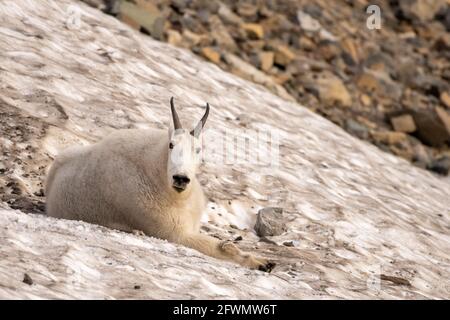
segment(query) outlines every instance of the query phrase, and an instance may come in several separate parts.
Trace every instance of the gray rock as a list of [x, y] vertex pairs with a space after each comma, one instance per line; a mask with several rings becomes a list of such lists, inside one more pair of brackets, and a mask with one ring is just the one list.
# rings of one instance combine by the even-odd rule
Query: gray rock
[[446, 155], [443, 156], [438, 158], [432, 161], [428, 167], [426, 167], [430, 170], [442, 175], [446, 175], [449, 173], [450, 167], [450, 157]]
[[269, 236], [275, 236], [280, 235], [287, 230], [282, 214], [283, 210], [282, 208], [272, 207], [268, 207], [260, 210], [257, 215], [257, 220], [254, 228], [258, 236], [262, 237]]
[[367, 139], [369, 135], [369, 130], [367, 127], [352, 119], [346, 119], [345, 123], [345, 127], [348, 132], [362, 139]]

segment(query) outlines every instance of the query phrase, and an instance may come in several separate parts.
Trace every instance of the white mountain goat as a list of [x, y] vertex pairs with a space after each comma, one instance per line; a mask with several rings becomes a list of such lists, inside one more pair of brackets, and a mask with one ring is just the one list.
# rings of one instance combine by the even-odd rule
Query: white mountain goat
[[210, 107], [206, 104], [206, 112], [194, 130], [190, 132], [183, 129], [171, 98], [171, 107], [173, 126], [168, 131], [155, 129], [141, 129], [119, 130], [97, 143], [90, 146], [70, 148], [57, 156], [48, 174], [46, 185], [46, 211], [49, 216], [84, 221], [129, 232], [139, 230], [148, 235], [184, 245], [216, 258], [233, 261], [244, 266], [270, 272], [274, 264], [266, 260], [241, 251], [232, 242], [215, 239], [199, 232], [201, 214], [207, 202], [196, 176], [201, 145], [200, 136], [208, 115]]

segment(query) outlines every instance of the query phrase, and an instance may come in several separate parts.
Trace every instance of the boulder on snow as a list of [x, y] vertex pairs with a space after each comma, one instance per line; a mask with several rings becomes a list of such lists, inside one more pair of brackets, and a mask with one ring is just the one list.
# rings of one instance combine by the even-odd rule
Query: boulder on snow
[[287, 229], [285, 224], [283, 220], [283, 214], [282, 216], [283, 209], [274, 207], [269, 207], [261, 209], [258, 213], [256, 223], [254, 228], [258, 236], [262, 237], [271, 236], [277, 236], [283, 234]]

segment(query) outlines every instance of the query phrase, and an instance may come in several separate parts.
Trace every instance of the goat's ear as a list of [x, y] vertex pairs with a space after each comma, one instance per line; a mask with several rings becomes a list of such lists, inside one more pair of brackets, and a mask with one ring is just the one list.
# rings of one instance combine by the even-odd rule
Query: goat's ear
[[210, 108], [209, 103], [206, 103], [206, 109], [205, 113], [194, 129], [190, 132], [191, 135], [197, 138], [199, 137], [205, 124], [208, 117]]

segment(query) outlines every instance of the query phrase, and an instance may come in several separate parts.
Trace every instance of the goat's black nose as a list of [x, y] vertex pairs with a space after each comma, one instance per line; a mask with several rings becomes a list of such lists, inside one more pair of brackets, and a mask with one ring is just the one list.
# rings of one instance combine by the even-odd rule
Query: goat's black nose
[[189, 185], [190, 180], [186, 175], [178, 174], [174, 175], [173, 176], [174, 184], [176, 187], [185, 188], [188, 183]]

